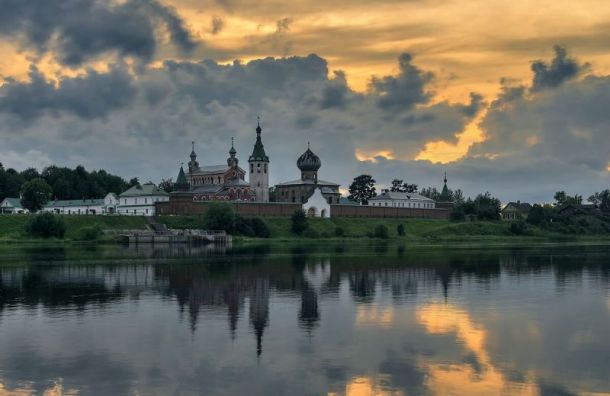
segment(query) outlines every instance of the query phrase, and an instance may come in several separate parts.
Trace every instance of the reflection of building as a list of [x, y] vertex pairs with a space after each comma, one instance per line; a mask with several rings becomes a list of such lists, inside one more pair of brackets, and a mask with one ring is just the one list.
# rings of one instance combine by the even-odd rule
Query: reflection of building
[[259, 357], [262, 353], [262, 341], [264, 330], [269, 325], [269, 282], [267, 279], [259, 278], [254, 281], [249, 297], [250, 311], [250, 322], [255, 332], [257, 347], [257, 354]]
[[297, 159], [297, 166], [301, 172], [301, 178], [297, 180], [281, 183], [276, 186], [276, 199], [280, 202], [297, 202], [306, 203], [318, 187], [322, 195], [329, 204], [338, 204], [340, 199], [339, 184], [318, 179], [318, 171], [321, 166], [321, 161], [319, 157], [313, 153], [308, 144], [308, 149]]

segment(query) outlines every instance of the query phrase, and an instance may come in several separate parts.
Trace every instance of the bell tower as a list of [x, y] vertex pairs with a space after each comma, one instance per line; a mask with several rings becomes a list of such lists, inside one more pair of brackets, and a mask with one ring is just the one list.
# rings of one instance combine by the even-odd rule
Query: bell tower
[[262, 130], [260, 126], [260, 120], [257, 116], [256, 140], [252, 154], [249, 158], [249, 181], [251, 190], [255, 193], [255, 201], [260, 202], [269, 202], [269, 158], [265, 152], [261, 137]]

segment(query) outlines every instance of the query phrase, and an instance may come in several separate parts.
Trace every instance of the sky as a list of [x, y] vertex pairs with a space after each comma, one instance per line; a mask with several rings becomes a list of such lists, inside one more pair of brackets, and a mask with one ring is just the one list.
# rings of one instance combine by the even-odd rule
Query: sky
[[232, 136], [243, 167], [254, 144], [257, 115], [261, 118], [265, 148], [270, 158], [270, 184], [298, 178], [295, 162], [309, 142], [322, 161], [319, 178], [347, 186], [359, 173], [371, 174], [383, 188], [395, 177], [423, 187], [442, 187], [443, 174], [447, 171], [450, 188], [461, 188], [470, 197], [487, 190], [504, 201], [550, 202], [556, 190], [586, 196], [610, 186], [610, 4], [605, 1], [388, 0], [286, 1], [222, 0], [36, 0], [28, 1], [0, 0], [0, 163], [18, 169], [56, 164], [108, 170], [124, 177], [156, 182], [177, 175], [181, 162], [187, 162], [193, 140], [201, 164], [225, 163]]

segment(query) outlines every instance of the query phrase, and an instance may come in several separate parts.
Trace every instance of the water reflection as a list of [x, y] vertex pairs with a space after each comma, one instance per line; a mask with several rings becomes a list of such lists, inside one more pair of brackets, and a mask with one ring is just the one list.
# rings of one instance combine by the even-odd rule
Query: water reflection
[[419, 250], [385, 244], [366, 246], [258, 246], [229, 249], [140, 247], [136, 248], [95, 247], [90, 249], [22, 248], [2, 251], [0, 257], [0, 394], [122, 394], [129, 393], [150, 394], [326, 394], [341, 395], [460, 394], [568, 394], [610, 392], [607, 374], [610, 368], [610, 249], [603, 247], [494, 250]]

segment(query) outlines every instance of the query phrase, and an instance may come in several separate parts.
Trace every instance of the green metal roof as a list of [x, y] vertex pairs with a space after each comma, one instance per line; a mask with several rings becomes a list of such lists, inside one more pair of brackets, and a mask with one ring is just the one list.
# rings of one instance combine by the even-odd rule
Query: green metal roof
[[178, 176], [176, 180], [175, 184], [179, 186], [182, 185], [188, 185], [188, 183], [182, 166], [181, 165], [180, 170]]
[[148, 184], [134, 186], [129, 189], [121, 194], [120, 193], [120, 197], [127, 197], [148, 196], [154, 195], [157, 196], [169, 196], [169, 194], [155, 185], [151, 183], [146, 183]]
[[44, 206], [45, 208], [66, 207], [92, 206], [102, 206], [104, 203], [104, 199], [83, 199], [79, 200], [58, 200], [50, 201]]
[[5, 201], [9, 203], [10, 207], [12, 207], [21, 209], [22, 207], [20, 198], [10, 198], [6, 197], [2, 202], [2, 203]]
[[249, 161], [258, 161], [269, 162], [269, 159], [265, 152], [261, 137], [261, 130], [260, 125], [256, 127], [257, 137], [252, 154], [249, 158]]

